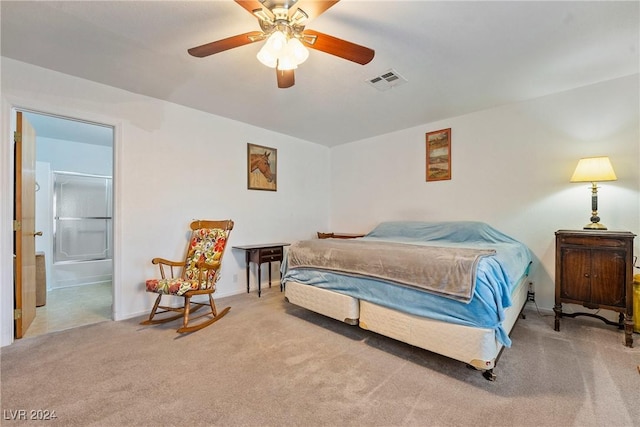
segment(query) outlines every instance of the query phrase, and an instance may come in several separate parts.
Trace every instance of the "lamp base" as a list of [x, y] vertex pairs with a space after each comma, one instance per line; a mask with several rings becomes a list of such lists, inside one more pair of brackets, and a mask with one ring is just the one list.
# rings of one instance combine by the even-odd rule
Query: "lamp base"
[[583, 229], [588, 230], [607, 230], [607, 227], [602, 224], [598, 222], [594, 223], [590, 223], [584, 226]]

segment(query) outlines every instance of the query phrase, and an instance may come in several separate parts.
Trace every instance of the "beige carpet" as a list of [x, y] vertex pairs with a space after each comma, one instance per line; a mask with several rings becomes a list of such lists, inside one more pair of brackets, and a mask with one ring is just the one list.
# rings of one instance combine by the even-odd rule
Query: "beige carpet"
[[[553, 330], [553, 319], [527, 310], [527, 319], [520, 319], [512, 332], [513, 347], [504, 352], [496, 368], [497, 380], [492, 383], [460, 363], [307, 311], [284, 302], [283, 295], [275, 288], [267, 289], [259, 300], [254, 292], [218, 300], [219, 309], [230, 304], [231, 312], [212, 326], [184, 337], [175, 333], [178, 324], [141, 327], [136, 321], [106, 322], [22, 340], [1, 350], [2, 425], [133, 426], [245, 425], [250, 426], [314, 425], [397, 426], [640, 426], [640, 335], [634, 334], [638, 348], [624, 348], [622, 332], [590, 318], [564, 319], [560, 333]], [[20, 410], [28, 410], [56, 411], [54, 422], [12, 421]]]

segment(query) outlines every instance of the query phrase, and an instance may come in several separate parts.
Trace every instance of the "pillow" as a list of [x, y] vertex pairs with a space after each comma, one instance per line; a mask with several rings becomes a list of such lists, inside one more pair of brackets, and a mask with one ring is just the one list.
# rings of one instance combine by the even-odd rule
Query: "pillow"
[[516, 242], [514, 239], [502, 233], [485, 223], [474, 221], [450, 221], [432, 222], [410, 221], [392, 221], [381, 223], [365, 236], [368, 237], [394, 239], [412, 239], [420, 241], [439, 241], [437, 240], [452, 242], [485, 242], [489, 243], [512, 242]]

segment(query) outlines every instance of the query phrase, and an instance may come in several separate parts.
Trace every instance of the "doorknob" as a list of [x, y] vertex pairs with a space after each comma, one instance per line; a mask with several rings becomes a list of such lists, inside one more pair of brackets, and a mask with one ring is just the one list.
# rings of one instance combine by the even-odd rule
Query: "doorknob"
[[43, 232], [41, 231], [37, 231], [39, 232], [35, 232], [34, 235], [35, 236], [42, 236], [43, 234]]

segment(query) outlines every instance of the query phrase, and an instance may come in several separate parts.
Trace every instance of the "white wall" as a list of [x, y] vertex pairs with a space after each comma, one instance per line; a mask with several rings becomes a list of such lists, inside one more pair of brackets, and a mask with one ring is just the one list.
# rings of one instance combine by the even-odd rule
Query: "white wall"
[[[599, 211], [602, 223], [612, 230], [627, 230], [636, 234], [640, 233], [639, 188], [640, 127], [639, 75], [635, 75], [583, 88], [424, 125], [336, 147], [331, 152], [331, 230], [345, 232], [367, 232], [379, 222], [387, 220], [476, 220], [483, 221], [527, 244], [533, 252], [535, 260], [533, 278], [538, 306], [550, 310], [554, 305], [555, 231], [559, 229], [580, 229], [589, 222], [591, 211], [590, 183], [569, 183], [570, 177], [580, 157], [606, 155], [610, 157], [618, 178], [616, 182], [604, 182], [599, 185]], [[452, 177], [451, 181], [425, 182], [425, 132], [452, 128]], [[640, 239], [635, 240], [635, 254], [639, 253]], [[396, 90], [411, 90], [407, 85]]]
[[[317, 230], [327, 228], [329, 193], [329, 148], [202, 112], [26, 64], [3, 57], [1, 65], [3, 138], [0, 150], [0, 187], [2, 194], [0, 209], [0, 291], [1, 346], [12, 342], [12, 198], [13, 148], [11, 133], [15, 125], [12, 116], [12, 106], [112, 125], [115, 129], [114, 190], [114, 318], [118, 320], [148, 313], [154, 298], [143, 290], [144, 279], [154, 277], [158, 274], [149, 260], [155, 256], [180, 260], [185, 249], [189, 222], [196, 218], [220, 219], [231, 218], [236, 222], [229, 245], [292, 241], [313, 236]], [[247, 142], [278, 149], [278, 192], [248, 190], [246, 165]], [[244, 254], [228, 248], [217, 292], [217, 297], [246, 292]]]
[[52, 171], [59, 171], [108, 176], [112, 176], [113, 168], [113, 148], [94, 144], [63, 140], [37, 136], [36, 147], [36, 156], [38, 161], [50, 163]]

